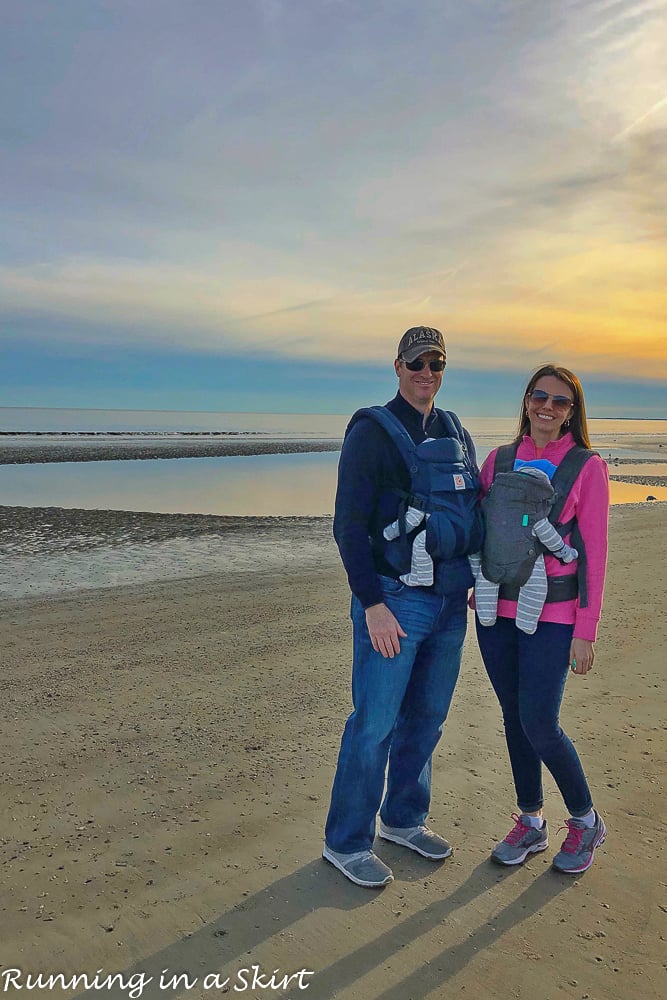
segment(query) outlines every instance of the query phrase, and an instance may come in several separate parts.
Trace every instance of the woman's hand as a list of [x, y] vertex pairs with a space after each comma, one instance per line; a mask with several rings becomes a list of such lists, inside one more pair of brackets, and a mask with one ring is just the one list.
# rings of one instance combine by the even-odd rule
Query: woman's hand
[[570, 668], [572, 672], [581, 675], [585, 675], [592, 668], [595, 656], [594, 645], [592, 641], [579, 638], [573, 638], [570, 649]]

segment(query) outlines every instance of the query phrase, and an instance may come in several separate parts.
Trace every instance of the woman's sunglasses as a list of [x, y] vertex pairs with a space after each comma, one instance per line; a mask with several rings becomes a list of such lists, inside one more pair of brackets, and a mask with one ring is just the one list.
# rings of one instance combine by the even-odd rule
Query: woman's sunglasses
[[555, 409], [565, 410], [574, 405], [574, 401], [570, 398], [563, 395], [553, 395], [543, 390], [535, 389], [528, 393], [531, 400], [537, 405], [541, 405], [547, 402], [550, 398]]
[[401, 359], [409, 371], [421, 371], [427, 364], [431, 372], [436, 373], [442, 372], [446, 366], [446, 361], [443, 359], [434, 360], [427, 362], [419, 358], [410, 362]]

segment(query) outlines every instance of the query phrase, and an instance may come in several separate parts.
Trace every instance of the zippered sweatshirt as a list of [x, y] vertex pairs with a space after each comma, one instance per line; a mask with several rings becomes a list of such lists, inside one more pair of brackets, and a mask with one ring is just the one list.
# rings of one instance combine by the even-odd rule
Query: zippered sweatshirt
[[[602, 605], [608, 546], [609, 478], [607, 464], [595, 454], [585, 465], [575, 481], [562, 511], [561, 520], [563, 524], [575, 516], [585, 545], [587, 558], [586, 573], [588, 593], [588, 606], [580, 609], [578, 599], [545, 604], [538, 621], [573, 624], [575, 637], [595, 641]], [[529, 461], [538, 458], [546, 459], [558, 466], [567, 453], [576, 443], [569, 432], [557, 440], [547, 443], [539, 455], [534, 440], [528, 435], [524, 435], [517, 452], [517, 458]], [[565, 565], [548, 552], [544, 556], [547, 576], [561, 576], [577, 573], [578, 561]], [[484, 461], [480, 475], [482, 495], [487, 495], [491, 485], [497, 448]], [[498, 603], [498, 616], [516, 619], [517, 602], [501, 599]], [[571, 545], [571, 538], [569, 534], [565, 539]]]

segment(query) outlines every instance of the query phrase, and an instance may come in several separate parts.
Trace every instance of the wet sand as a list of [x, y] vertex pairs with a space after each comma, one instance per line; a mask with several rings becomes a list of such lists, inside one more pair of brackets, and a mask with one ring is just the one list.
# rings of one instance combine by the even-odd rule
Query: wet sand
[[[667, 486], [667, 459], [658, 460], [654, 458], [643, 459], [639, 458], [632, 459], [616, 458], [608, 463], [610, 479], [614, 481], [653, 486]], [[639, 471], [630, 473], [623, 467], [636, 467]], [[641, 471], [642, 466], [646, 466], [646, 475]]]
[[54, 508], [0, 507], [0, 598], [56, 595], [71, 591], [117, 585], [150, 583], [214, 573], [242, 577], [262, 571], [279, 573], [284, 568], [317, 569], [325, 555], [332, 556], [331, 517], [242, 517], [189, 514], [167, 514], [112, 510], [89, 510]]
[[[75, 526], [84, 557], [126, 546], [128, 531], [141, 547], [185, 536], [185, 544], [231, 538], [245, 571], [232, 566], [182, 578], [5, 601], [1, 604], [3, 801], [0, 978], [11, 968], [27, 974], [119, 972], [125, 978], [114, 989], [34, 990], [32, 995], [129, 997], [130, 979], [142, 997], [234, 995], [387, 1000], [449, 996], [611, 1000], [663, 996], [667, 905], [664, 852], [667, 818], [665, 810], [665, 503], [612, 507], [610, 569], [595, 671], [586, 679], [569, 677], [563, 722], [581, 753], [610, 834], [591, 871], [574, 880], [550, 871], [564, 810], [550, 778], [545, 781], [551, 848], [515, 870], [497, 869], [487, 853], [510, 826], [513, 800], [499, 714], [471, 633], [466, 642], [462, 675], [435, 762], [431, 823], [454, 843], [454, 857], [437, 865], [389, 843], [378, 848], [397, 880], [380, 893], [352, 886], [320, 858], [322, 829], [342, 726], [349, 710], [349, 593], [325, 519], [299, 522], [139, 515], [111, 522], [108, 513]], [[29, 558], [35, 516], [18, 510], [12, 516], [13, 559]], [[305, 559], [267, 564], [255, 557], [260, 532], [268, 532], [267, 552], [299, 544]], [[65, 548], [73, 527], [52, 511], [53, 531]], [[196, 984], [167, 989], [169, 977], [184, 973]], [[286, 992], [273, 986], [294, 975]], [[255, 966], [260, 986], [251, 989]]]

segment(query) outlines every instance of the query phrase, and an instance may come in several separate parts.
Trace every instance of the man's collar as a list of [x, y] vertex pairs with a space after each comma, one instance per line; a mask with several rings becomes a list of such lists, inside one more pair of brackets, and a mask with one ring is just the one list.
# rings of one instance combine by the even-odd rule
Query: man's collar
[[418, 426], [425, 430], [436, 416], [435, 406], [432, 404], [430, 412], [425, 416], [404, 398], [399, 391], [389, 405], [393, 412], [407, 425]]

